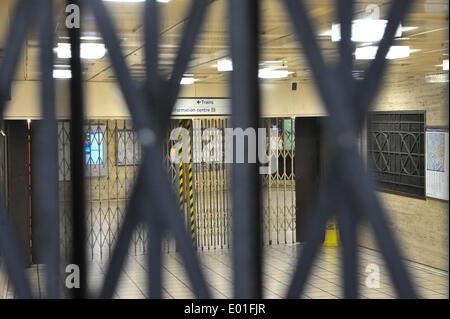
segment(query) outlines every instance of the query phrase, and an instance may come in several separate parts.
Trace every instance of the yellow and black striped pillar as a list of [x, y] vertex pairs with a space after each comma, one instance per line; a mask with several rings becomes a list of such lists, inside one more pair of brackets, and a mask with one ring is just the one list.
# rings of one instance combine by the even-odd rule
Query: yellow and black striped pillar
[[[179, 160], [180, 158], [179, 167], [179, 203], [180, 211], [184, 214], [184, 166], [182, 154], [182, 150], [183, 150], [182, 146], [180, 146], [179, 153]], [[180, 119], [179, 124], [180, 129], [183, 128], [183, 121], [181, 120]], [[179, 136], [179, 141], [182, 141], [182, 137], [181, 132]]]
[[189, 211], [190, 225], [192, 241], [193, 247], [196, 248], [195, 224], [194, 208], [193, 187], [192, 162], [192, 158], [191, 139], [192, 125], [190, 120], [188, 120], [187, 123], [187, 129], [189, 134], [188, 143], [189, 144], [188, 149], [189, 162], [188, 163], [188, 179], [189, 201]]
[[[196, 248], [195, 221], [194, 209], [193, 188], [192, 161], [191, 137], [190, 137], [192, 129], [191, 122], [190, 120], [186, 120], [186, 128], [189, 132], [188, 143], [188, 161], [187, 168], [188, 172], [186, 172], [186, 163], [183, 162], [183, 149], [184, 148], [180, 147], [179, 152], [180, 163], [179, 164], [179, 204], [181, 212], [184, 214], [184, 204], [187, 199], [187, 194], [189, 194], [189, 200], [188, 204], [189, 210], [189, 216], [191, 236], [193, 247]], [[184, 127], [183, 120], [179, 120], [179, 127], [182, 128]], [[180, 142], [182, 140], [182, 136], [180, 133], [179, 140]]]

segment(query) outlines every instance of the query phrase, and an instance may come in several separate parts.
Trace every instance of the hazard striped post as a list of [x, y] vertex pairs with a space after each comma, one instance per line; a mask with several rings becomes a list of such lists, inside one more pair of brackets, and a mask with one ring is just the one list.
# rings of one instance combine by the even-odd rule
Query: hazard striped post
[[[183, 165], [183, 161], [182, 152], [183, 148], [181, 144], [179, 150], [179, 160], [180, 158], [179, 167], [179, 204], [180, 210], [183, 214], [184, 216], [184, 183], [183, 172], [184, 170]], [[180, 129], [184, 128], [183, 127], [183, 121], [181, 120], [180, 119], [179, 124]], [[182, 141], [182, 135], [180, 131], [179, 140], [180, 141]]]
[[192, 125], [190, 120], [187, 120], [186, 122], [189, 135], [188, 140], [188, 161], [189, 159], [188, 166], [188, 180], [189, 202], [189, 212], [190, 224], [192, 243], [194, 248], [196, 248], [195, 224], [194, 206], [193, 187], [192, 161], [192, 157], [191, 140]]

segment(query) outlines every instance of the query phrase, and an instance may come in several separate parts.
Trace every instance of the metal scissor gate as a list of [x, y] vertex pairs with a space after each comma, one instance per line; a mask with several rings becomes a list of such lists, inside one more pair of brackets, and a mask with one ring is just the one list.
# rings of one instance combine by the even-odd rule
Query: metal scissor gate
[[[356, 142], [365, 118], [380, 87], [387, 63], [385, 59], [399, 25], [414, 0], [394, 0], [387, 17], [388, 22], [375, 57], [360, 81], [352, 77], [353, 47], [351, 35], [354, 2], [350, 0], [335, 0], [337, 18], [341, 26], [341, 40], [338, 45], [339, 57], [332, 66], [326, 63], [318, 44], [308, 11], [303, 0], [279, 0], [284, 6], [300, 43], [319, 93], [329, 114], [326, 120], [326, 133], [331, 141], [330, 166], [314, 206], [308, 235], [287, 293], [287, 298], [297, 298], [302, 294], [315, 257], [320, 247], [325, 223], [334, 213], [340, 225], [343, 248], [343, 269], [345, 298], [358, 298], [357, 245], [356, 227], [361, 218], [366, 218], [372, 227], [399, 296], [403, 298], [415, 298], [416, 293], [401, 258], [401, 254], [384, 212], [374, 192], [373, 179], [364, 166]], [[130, 113], [141, 150], [139, 169], [125, 168], [120, 174], [132, 174], [135, 181], [129, 198], [121, 209], [121, 221], [99, 298], [112, 298], [131, 241], [142, 240], [134, 233], [139, 225], [147, 229], [149, 280], [149, 297], [161, 298], [161, 249], [164, 236], [169, 232], [173, 236], [196, 296], [206, 298], [212, 296], [193, 247], [190, 232], [186, 232], [166, 165], [160, 156], [167, 130], [170, 126], [170, 116], [180, 89], [180, 81], [186, 70], [208, 8], [214, 0], [193, 0], [170, 77], [158, 76], [158, 45], [160, 8], [156, 0], [146, 0], [143, 16], [146, 70], [146, 81], [144, 87], [137, 85], [132, 79], [120, 47], [120, 42], [103, 0], [68, 0], [68, 4], [81, 4], [90, 8], [106, 45], [111, 63]], [[42, 128], [34, 139], [41, 147], [34, 160], [34, 173], [39, 175], [34, 197], [40, 199], [38, 207], [47, 230], [44, 235], [47, 296], [54, 299], [60, 296], [60, 223], [59, 204], [58, 125], [56, 121], [53, 77], [53, 0], [18, 0], [6, 42], [4, 58], [0, 66], [0, 115], [5, 109], [8, 89], [13, 77], [28, 30], [34, 26], [39, 31], [40, 55]], [[80, 289], [75, 289], [74, 298], [88, 297], [86, 238], [93, 244], [108, 242], [110, 233], [104, 231], [104, 212], [108, 210], [103, 197], [113, 186], [124, 190], [131, 186], [127, 183], [97, 182], [104, 173], [98, 154], [111, 151], [96, 144], [88, 150], [95, 158], [86, 169], [86, 138], [82, 65], [80, 55], [80, 29], [68, 29], [71, 45], [71, 113], [70, 128], [71, 186], [66, 195], [71, 199], [65, 203], [69, 209], [72, 239], [70, 261], [80, 266]], [[262, 294], [262, 207], [259, 169], [256, 163], [230, 164], [232, 208], [230, 227], [232, 235], [234, 298], [260, 298]], [[258, 128], [260, 115], [259, 82], [258, 76], [260, 15], [258, 0], [228, 0], [231, 56], [234, 70], [230, 75], [231, 91], [231, 128]], [[32, 293], [12, 231], [6, 219], [5, 206], [0, 204], [0, 248], [10, 279], [19, 298], [31, 298]], [[92, 235], [86, 225], [91, 208], [98, 212], [98, 237]], [[88, 132], [90, 140], [98, 141], [107, 135], [104, 124], [98, 123], [95, 129]], [[288, 225], [288, 220], [280, 218], [278, 206], [278, 217], [271, 219], [271, 225]], [[221, 171], [214, 166], [200, 174], [216, 174]], [[94, 176], [86, 189], [86, 174]], [[123, 133], [123, 139], [134, 139], [133, 134]], [[88, 202], [96, 198], [100, 200], [101, 206]], [[272, 180], [269, 188], [280, 185]]]
[[[162, 152], [166, 169], [173, 185], [173, 190], [180, 194], [181, 211], [185, 221], [186, 229], [190, 231], [196, 248], [201, 250], [210, 249], [229, 248], [231, 244], [231, 209], [230, 164], [225, 163], [225, 128], [230, 127], [230, 118], [208, 118], [172, 120], [164, 142]], [[85, 169], [86, 207], [87, 243], [89, 259], [107, 259], [111, 256], [136, 177], [141, 158], [141, 148], [138, 142], [136, 133], [130, 120], [87, 120], [84, 127], [85, 141]], [[264, 218], [263, 223], [264, 244], [295, 243], [295, 182], [294, 167], [295, 139], [294, 130], [295, 120], [291, 118], [271, 118], [261, 120], [267, 130], [266, 149], [269, 154], [269, 161], [275, 161], [275, 171], [271, 174], [263, 175], [262, 189]], [[62, 120], [58, 122], [59, 203], [61, 220], [61, 254], [66, 258], [70, 258], [72, 235], [70, 192], [71, 188], [70, 129], [70, 122]], [[174, 163], [171, 158], [177, 140], [170, 139], [171, 131], [179, 127], [190, 127], [192, 155], [189, 163]], [[147, 230], [141, 225], [134, 231], [130, 252], [136, 255], [147, 253]], [[167, 236], [163, 242], [163, 251], [170, 252], [177, 250], [173, 239]], [[206, 139], [202, 136], [207, 129], [214, 129], [213, 134], [208, 134]], [[270, 128], [276, 128], [276, 133], [272, 137]], [[203, 144], [208, 144], [211, 149], [206, 150]], [[195, 140], [200, 147], [192, 147]], [[192, 183], [188, 182], [191, 173]]]

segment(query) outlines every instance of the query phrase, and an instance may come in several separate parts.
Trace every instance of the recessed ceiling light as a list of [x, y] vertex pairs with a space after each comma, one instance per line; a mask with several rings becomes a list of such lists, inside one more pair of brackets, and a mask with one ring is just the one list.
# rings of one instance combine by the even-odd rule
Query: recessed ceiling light
[[[370, 60], [375, 59], [376, 54], [378, 50], [378, 46], [369, 46], [365, 47], [357, 48], [355, 52], [355, 56], [356, 60]], [[396, 59], [405, 58], [410, 56], [410, 47], [408, 46], [391, 46], [386, 56], [386, 59]]]
[[58, 79], [70, 79], [72, 76], [71, 70], [67, 70], [55, 69], [57, 70], [53, 70], [53, 78]]
[[54, 65], [55, 68], [70, 68], [70, 65]]
[[217, 64], [217, 68], [219, 72], [228, 72], [233, 70], [233, 65], [231, 59], [228, 59], [227, 58], [219, 60]]
[[407, 27], [403, 26], [404, 27], [401, 27], [402, 32], [406, 32], [418, 29], [418, 27], [416, 26], [411, 26]]
[[449, 78], [448, 73], [441, 73], [437, 74], [433, 74], [427, 75], [425, 77], [426, 82], [429, 83], [447, 83], [449, 82]]
[[[116, 2], [133, 3], [143, 2], [146, 0], [104, 0], [102, 1], [112, 2]], [[165, 3], [167, 3], [171, 1], [169, 0], [156, 0], [156, 2]]]
[[93, 40], [100, 40], [103, 38], [96, 36], [83, 36], [79, 38], [82, 40], [90, 41]]
[[260, 69], [258, 74], [259, 78], [266, 79], [277, 79], [286, 78], [288, 75], [293, 73], [286, 70], [279, 70], [275, 68], [271, 68], [270, 67], [266, 68]]
[[[352, 27], [352, 35], [351, 40], [354, 42], [377, 42], [381, 40], [384, 34], [387, 24], [388, 20], [370, 19], [359, 19], [353, 20]], [[341, 40], [341, 31], [340, 24], [332, 24], [331, 35], [332, 41], [336, 42]], [[402, 34], [402, 29], [401, 24], [397, 30], [395, 36], [400, 38]]]
[[190, 77], [183, 77], [181, 81], [180, 82], [181, 85], [190, 85], [197, 81], [197, 79]]
[[[104, 44], [96, 43], [81, 43], [80, 48], [81, 50], [80, 54], [81, 58], [86, 59], [100, 59], [104, 57], [106, 53], [106, 49]], [[65, 59], [71, 58], [71, 47], [70, 43], [58, 43], [57, 48], [54, 49], [57, 54], [58, 58]]]

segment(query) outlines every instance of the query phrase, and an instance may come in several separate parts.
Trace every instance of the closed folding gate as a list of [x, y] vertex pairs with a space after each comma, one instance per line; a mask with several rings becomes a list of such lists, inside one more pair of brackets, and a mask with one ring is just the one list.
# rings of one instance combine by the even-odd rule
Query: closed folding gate
[[[104, 40], [114, 70], [142, 147], [142, 160], [138, 175], [136, 164], [140, 156], [132, 141], [137, 138], [126, 121], [97, 121], [85, 123], [82, 64], [80, 54], [80, 29], [68, 29], [71, 46], [71, 133], [65, 123], [59, 123], [59, 140], [65, 140], [59, 146], [59, 185], [56, 181], [57, 169], [55, 107], [53, 77], [53, 6], [51, 0], [18, 0], [6, 42], [4, 59], [0, 64], [0, 115], [5, 109], [8, 88], [12, 80], [28, 30], [38, 23], [40, 49], [42, 130], [36, 139], [42, 141], [33, 172], [41, 177], [35, 191], [35, 198], [41, 198], [38, 209], [46, 226], [44, 260], [46, 266], [47, 297], [59, 298], [60, 264], [58, 233], [71, 234], [73, 251], [70, 261], [80, 266], [80, 288], [74, 291], [74, 298], [85, 298], [88, 294], [85, 240], [87, 234], [91, 256], [97, 253], [104, 255], [116, 240], [99, 298], [111, 298], [115, 290], [130, 240], [135, 243], [135, 249], [145, 251], [144, 231], [136, 225], [143, 222], [149, 229], [149, 298], [162, 298], [160, 244], [163, 234], [169, 232], [176, 237], [179, 251], [196, 296], [200, 298], [210, 298], [209, 287], [197, 257], [185, 233], [162, 163], [158, 159], [173, 108], [180, 90], [181, 79], [188, 67], [210, 0], [193, 0], [190, 9], [173, 69], [169, 78], [159, 74], [158, 38], [159, 8], [154, 0], [147, 0], [143, 16], [145, 51], [146, 69], [145, 86], [134, 83], [121, 50], [120, 42], [105, 4], [100, 0], [68, 0], [68, 4], [82, 4], [90, 8]], [[359, 81], [353, 78], [353, 45], [351, 39], [351, 26], [355, 3], [349, 0], [336, 1], [337, 17], [341, 25], [341, 40], [339, 44], [339, 58], [333, 66], [325, 59], [316, 38], [311, 17], [303, 0], [281, 0], [312, 72], [312, 77], [328, 113], [326, 132], [335, 147], [331, 163], [311, 213], [311, 223], [305, 244], [297, 262], [286, 298], [296, 298], [302, 294], [321, 243], [326, 222], [334, 214], [342, 229], [344, 293], [346, 298], [358, 298], [357, 226], [360, 219], [365, 218], [371, 225], [400, 298], [415, 298], [416, 294], [388, 220], [374, 192], [374, 183], [360, 156], [356, 142], [366, 115], [378, 93], [387, 66], [386, 57], [399, 26], [413, 1], [394, 0], [388, 11], [386, 28], [375, 57]], [[232, 185], [233, 288], [235, 298], [258, 298], [262, 296], [263, 274], [261, 241], [260, 176], [255, 163], [235, 164], [231, 164]], [[260, 21], [259, 1], [229, 0], [230, 51], [234, 70], [231, 75], [231, 128], [257, 128], [260, 116], [259, 81], [258, 77]], [[14, 232], [6, 221], [5, 207], [3, 201], [0, 205], [0, 249], [18, 298], [33, 297], [14, 238]], [[210, 247], [228, 243], [230, 227], [215, 222], [212, 208], [219, 202], [209, 195], [207, 188], [197, 193], [209, 203], [197, 212], [198, 242], [207, 235]], [[294, 224], [286, 205], [290, 199], [283, 199], [283, 205], [273, 206], [273, 199], [265, 211], [270, 240], [278, 242], [293, 240], [288, 234]], [[287, 172], [289, 149], [281, 151], [282, 170], [266, 178], [267, 198], [280, 198], [279, 189], [287, 189], [294, 171]], [[70, 232], [59, 228], [57, 185], [62, 187], [59, 196], [64, 216], [71, 214], [73, 227]], [[214, 163], [196, 171], [204, 180], [213, 181], [224, 169]], [[69, 164], [67, 154], [69, 148], [74, 162]], [[127, 195], [134, 180], [132, 195], [128, 201]], [[209, 189], [221, 190], [217, 182]], [[68, 135], [73, 145], [66, 148]], [[200, 247], [208, 247], [208, 241], [203, 241]], [[83, 207], [87, 198], [87, 215]], [[225, 240], [220, 239], [222, 228]], [[89, 223], [85, 234], [86, 218]], [[286, 232], [282, 237], [279, 228]], [[72, 175], [67, 174], [70, 165]], [[122, 214], [127, 201], [126, 213]]]
[[[225, 163], [225, 128], [229, 127], [229, 118], [204, 118], [194, 119], [172, 120], [162, 152], [167, 171], [173, 185], [174, 192], [180, 193], [180, 205], [185, 218], [186, 227], [191, 230], [194, 243], [198, 249], [228, 248], [231, 244], [230, 164]], [[88, 120], [85, 126], [85, 178], [87, 201], [87, 244], [90, 258], [100, 258], [109, 257], [113, 249], [137, 173], [141, 155], [140, 148], [131, 120]], [[262, 175], [262, 184], [264, 219], [264, 244], [295, 243], [295, 180], [294, 169], [295, 137], [294, 132], [295, 120], [290, 118], [262, 119], [263, 124], [266, 129], [267, 143], [266, 148], [270, 166], [275, 161], [274, 172]], [[70, 256], [71, 231], [70, 192], [71, 183], [70, 172], [70, 130], [68, 121], [58, 121], [58, 143], [61, 226], [61, 253], [66, 257]], [[192, 147], [191, 170], [188, 163], [179, 164], [171, 161], [171, 155], [175, 150], [176, 139], [170, 139], [170, 132], [176, 128], [192, 128], [189, 132], [192, 137], [190, 141], [201, 147]], [[136, 255], [145, 253], [147, 248], [147, 230], [140, 225], [134, 232], [130, 252]], [[166, 238], [163, 242], [163, 250], [168, 252], [177, 250], [172, 238]], [[192, 182], [189, 186], [189, 170], [192, 177]], [[192, 192], [192, 204], [190, 200], [190, 188]], [[273, 134], [275, 127], [277, 134]]]

